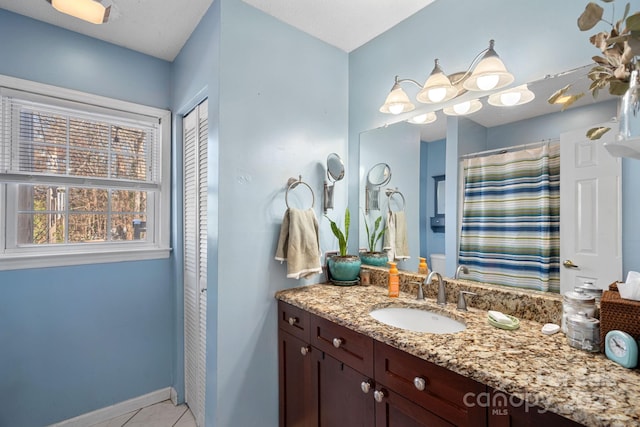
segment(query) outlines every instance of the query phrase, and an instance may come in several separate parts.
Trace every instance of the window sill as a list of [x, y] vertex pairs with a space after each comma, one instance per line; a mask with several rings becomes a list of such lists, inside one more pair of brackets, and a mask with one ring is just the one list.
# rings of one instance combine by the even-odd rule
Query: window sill
[[171, 252], [171, 248], [136, 248], [125, 250], [113, 250], [87, 253], [67, 252], [47, 253], [49, 254], [37, 253], [23, 253], [5, 254], [0, 256], [0, 271], [7, 270], [27, 269], [94, 264], [120, 262], [137, 261], [168, 258]]

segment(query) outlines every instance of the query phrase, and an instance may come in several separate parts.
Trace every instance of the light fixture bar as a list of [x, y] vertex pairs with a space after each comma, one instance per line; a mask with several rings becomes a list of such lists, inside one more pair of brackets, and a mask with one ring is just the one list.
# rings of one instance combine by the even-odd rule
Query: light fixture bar
[[[398, 114], [411, 111], [416, 108], [399, 84], [405, 82], [411, 82], [422, 88], [416, 96], [417, 101], [423, 103], [440, 103], [453, 99], [467, 91], [490, 91], [506, 87], [514, 81], [514, 76], [508, 72], [504, 64], [494, 50], [494, 40], [490, 40], [488, 47], [476, 55], [466, 72], [455, 73], [450, 76], [445, 75], [437, 58], [433, 69], [424, 85], [410, 79], [400, 79], [396, 75], [394, 85], [379, 111], [385, 113]], [[513, 94], [514, 99], [519, 95]], [[519, 102], [519, 99], [512, 102]]]
[[94, 24], [101, 24], [107, 22], [110, 13], [111, 5], [106, 6], [99, 0], [47, 0], [54, 8], [60, 12]]

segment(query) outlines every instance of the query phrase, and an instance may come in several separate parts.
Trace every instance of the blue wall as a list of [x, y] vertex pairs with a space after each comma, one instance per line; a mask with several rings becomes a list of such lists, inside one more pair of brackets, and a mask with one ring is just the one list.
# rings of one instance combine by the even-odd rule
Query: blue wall
[[[0, 271], [0, 425], [16, 427], [40, 426], [66, 419], [172, 385], [175, 341], [173, 265], [170, 259], [28, 270]], [[170, 105], [170, 63], [159, 60], [67, 31], [5, 11], [0, 12], [0, 58], [1, 74], [163, 108]]]
[[[326, 221], [321, 215], [322, 194], [326, 156], [333, 151], [346, 158], [347, 144], [347, 54], [325, 44], [237, 0], [221, 0], [214, 3], [174, 63], [173, 108], [181, 114], [205, 95], [209, 100], [209, 169], [209, 256], [207, 332], [207, 393], [206, 426], [278, 425], [276, 301], [273, 296], [277, 290], [322, 281], [320, 275], [306, 281], [286, 279], [286, 266], [274, 260], [276, 242], [285, 209], [284, 195], [288, 178], [300, 176], [315, 190], [315, 211], [320, 221], [322, 250], [338, 248]], [[333, 218], [342, 217], [347, 202], [345, 181], [335, 184], [335, 210], [328, 212]], [[176, 365], [179, 372], [184, 363], [180, 359]], [[181, 347], [182, 334], [178, 329], [178, 342]], [[178, 136], [177, 151], [181, 150], [181, 142]], [[175, 186], [183, 186], [179, 178]]]

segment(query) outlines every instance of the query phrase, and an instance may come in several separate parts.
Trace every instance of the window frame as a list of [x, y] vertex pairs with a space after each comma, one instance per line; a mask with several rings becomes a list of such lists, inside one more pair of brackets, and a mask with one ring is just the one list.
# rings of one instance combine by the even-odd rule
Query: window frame
[[[153, 198], [153, 206], [147, 206], [147, 217], [153, 213], [153, 240], [148, 242], [129, 241], [125, 242], [99, 242], [38, 246], [16, 247], [16, 242], [8, 242], [9, 238], [17, 233], [10, 231], [8, 222], [17, 215], [17, 205], [10, 198], [13, 192], [10, 186], [21, 183], [30, 184], [39, 184], [24, 177], [0, 170], [0, 271], [5, 270], [62, 266], [157, 259], [170, 257], [171, 153], [171, 111], [73, 90], [11, 77], [0, 75], [0, 87], [13, 90], [30, 93], [37, 97], [46, 97], [53, 98], [62, 105], [73, 103], [85, 104], [88, 111], [117, 111], [123, 114], [143, 116], [159, 121], [158, 136], [158, 161], [157, 170], [159, 177], [157, 196]], [[73, 186], [72, 179], [63, 185]]]

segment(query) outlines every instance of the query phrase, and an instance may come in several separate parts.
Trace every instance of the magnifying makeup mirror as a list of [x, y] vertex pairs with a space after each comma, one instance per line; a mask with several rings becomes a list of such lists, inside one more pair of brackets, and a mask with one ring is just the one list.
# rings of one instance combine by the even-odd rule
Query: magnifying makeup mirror
[[345, 171], [344, 164], [340, 156], [335, 153], [330, 153], [327, 158], [327, 180], [324, 185], [324, 213], [327, 213], [327, 209], [333, 209], [333, 197], [334, 183], [344, 178]]
[[371, 167], [367, 175], [367, 182], [365, 192], [365, 213], [367, 213], [371, 210], [379, 210], [379, 188], [389, 183], [391, 176], [391, 170], [389, 165], [385, 163], [379, 163]]

